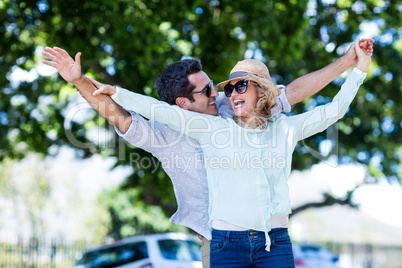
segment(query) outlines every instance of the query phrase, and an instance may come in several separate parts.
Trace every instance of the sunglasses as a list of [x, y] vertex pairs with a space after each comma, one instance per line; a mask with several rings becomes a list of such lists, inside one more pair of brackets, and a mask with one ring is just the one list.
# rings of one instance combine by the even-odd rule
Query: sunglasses
[[205, 91], [206, 96], [209, 98], [211, 95], [211, 93], [213, 85], [213, 81], [211, 80], [209, 83], [203, 90], [194, 92], [190, 92], [189, 94], [204, 93]]
[[243, 80], [239, 81], [233, 85], [229, 84], [225, 85], [224, 90], [225, 95], [229, 98], [232, 94], [234, 89], [240, 94], [244, 94], [245, 93], [247, 89], [248, 81], [246, 80]]

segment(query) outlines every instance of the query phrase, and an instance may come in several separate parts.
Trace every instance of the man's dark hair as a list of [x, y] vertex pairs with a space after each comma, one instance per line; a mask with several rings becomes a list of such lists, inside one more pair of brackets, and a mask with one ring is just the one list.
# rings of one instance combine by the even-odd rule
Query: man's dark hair
[[163, 71], [157, 78], [154, 87], [156, 88], [161, 100], [166, 102], [171, 105], [176, 104], [176, 99], [179, 97], [187, 97], [191, 102], [195, 101], [192, 95], [188, 93], [193, 91], [196, 86], [191, 83], [188, 78], [189, 75], [202, 71], [202, 66], [199, 60], [195, 59], [186, 59], [181, 61], [173, 63], [167, 66]]

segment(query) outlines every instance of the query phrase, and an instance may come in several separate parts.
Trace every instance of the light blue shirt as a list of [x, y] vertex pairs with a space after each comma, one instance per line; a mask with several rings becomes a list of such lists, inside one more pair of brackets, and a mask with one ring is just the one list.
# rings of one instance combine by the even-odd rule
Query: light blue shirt
[[[127, 131], [123, 134], [116, 128], [117, 133], [134, 146], [141, 148], [153, 154], [160, 162], [164, 170], [171, 179], [178, 206], [177, 210], [170, 219], [171, 222], [189, 227], [209, 240], [212, 238], [208, 226], [209, 218], [208, 214], [209, 198], [209, 194], [207, 180], [207, 175], [205, 167], [204, 156], [198, 142], [190, 137], [182, 134], [166, 125], [158, 122], [146, 120], [135, 112], [131, 112], [132, 116], [132, 123]], [[233, 113], [229, 99], [227, 99], [221, 91], [215, 102], [219, 111], [219, 116], [223, 118], [233, 118]], [[276, 103], [270, 115], [273, 116], [281, 112], [290, 112], [290, 106], [284, 92], [285, 88], [279, 85], [282, 94], [276, 99]], [[118, 88], [119, 94], [112, 96], [118, 104], [120, 99], [129, 98], [134, 93]], [[128, 110], [136, 110], [136, 106], [129, 104], [122, 106]]]

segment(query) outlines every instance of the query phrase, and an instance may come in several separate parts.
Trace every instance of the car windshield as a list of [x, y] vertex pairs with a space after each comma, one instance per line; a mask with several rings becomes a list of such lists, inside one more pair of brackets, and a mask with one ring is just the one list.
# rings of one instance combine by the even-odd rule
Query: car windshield
[[319, 252], [320, 250], [321, 249], [315, 246], [307, 245], [309, 246], [302, 246], [300, 247], [303, 252]]
[[158, 242], [162, 255], [165, 259], [183, 261], [201, 261], [201, 252], [200, 248], [201, 248], [200, 244], [193, 241], [185, 240], [174, 240], [168, 239], [170, 240], [159, 240]]
[[77, 265], [85, 265], [85, 267], [96, 268], [105, 268], [114, 267], [118, 265], [121, 265], [135, 261], [146, 258], [148, 258], [148, 252], [147, 247], [145, 242], [138, 242], [136, 243], [127, 244], [111, 247], [105, 248], [97, 250], [90, 251], [85, 253], [82, 258], [78, 261]]

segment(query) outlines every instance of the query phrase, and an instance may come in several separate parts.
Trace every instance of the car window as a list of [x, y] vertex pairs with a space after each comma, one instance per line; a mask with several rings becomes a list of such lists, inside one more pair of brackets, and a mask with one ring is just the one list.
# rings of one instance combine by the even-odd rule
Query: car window
[[147, 247], [145, 242], [139, 242], [127, 244], [86, 252], [82, 258], [78, 261], [77, 265], [85, 265], [85, 267], [96, 268], [105, 268], [114, 267], [118, 265], [121, 265], [139, 260], [146, 258], [148, 258], [148, 252]]
[[301, 250], [304, 252], [319, 252], [320, 250], [321, 249], [315, 246], [307, 245], [309, 246], [301, 246]]
[[167, 239], [165, 240], [159, 240], [158, 243], [163, 258], [171, 260], [188, 261], [201, 261], [201, 248], [200, 244], [192, 241]]

